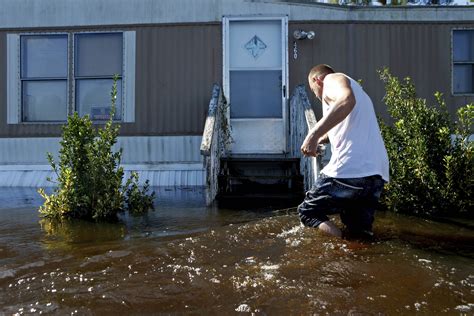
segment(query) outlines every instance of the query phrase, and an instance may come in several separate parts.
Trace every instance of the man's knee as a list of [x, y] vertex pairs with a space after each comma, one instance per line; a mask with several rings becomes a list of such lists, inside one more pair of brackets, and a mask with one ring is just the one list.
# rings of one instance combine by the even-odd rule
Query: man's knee
[[321, 223], [325, 221], [318, 218], [312, 217], [307, 216], [300, 213], [299, 215], [300, 219], [300, 221], [304, 226], [309, 227], [315, 228], [319, 226]]
[[374, 221], [374, 214], [375, 210], [369, 207], [365, 208], [353, 209], [345, 210], [340, 214], [341, 220], [346, 227], [347, 230], [353, 232], [362, 232], [366, 231], [368, 232], [372, 231], [372, 225]]
[[328, 220], [328, 217], [322, 211], [310, 206], [304, 202], [303, 202], [297, 208], [301, 223], [306, 226], [315, 228], [317, 227], [323, 222]]

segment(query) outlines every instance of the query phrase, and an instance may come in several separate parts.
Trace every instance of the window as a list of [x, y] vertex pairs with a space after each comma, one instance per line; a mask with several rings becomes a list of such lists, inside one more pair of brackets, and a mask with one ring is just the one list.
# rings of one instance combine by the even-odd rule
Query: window
[[65, 122], [68, 114], [76, 111], [82, 116], [88, 114], [95, 122], [109, 119], [111, 109], [110, 94], [114, 75], [118, 75], [116, 108], [114, 119], [129, 122], [134, 122], [135, 36], [135, 32], [82, 33], [78, 32], [62, 34], [7, 34], [7, 76], [8, 124], [24, 122]]
[[474, 94], [474, 30], [453, 30], [453, 37], [453, 94]]
[[67, 79], [68, 75], [67, 58], [67, 48], [68, 40], [67, 35], [49, 35], [45, 36], [21, 36], [20, 81], [22, 112], [22, 120], [27, 122], [34, 121], [61, 121], [66, 119], [67, 115]]
[[109, 118], [110, 106], [110, 93], [113, 82], [113, 78], [116, 73], [119, 77], [117, 84], [117, 93], [116, 110], [114, 119], [120, 120], [122, 116], [121, 96], [123, 55], [123, 42], [121, 33], [101, 34], [92, 34], [88, 33], [75, 35], [74, 49], [75, 70], [74, 75], [76, 90], [75, 98], [76, 102], [76, 109], [81, 116], [89, 114], [92, 120], [103, 120]]

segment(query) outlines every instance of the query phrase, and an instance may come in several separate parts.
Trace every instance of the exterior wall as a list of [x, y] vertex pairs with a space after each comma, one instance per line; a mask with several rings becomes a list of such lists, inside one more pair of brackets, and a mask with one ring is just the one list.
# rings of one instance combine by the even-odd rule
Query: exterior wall
[[[288, 35], [290, 94], [298, 84], [306, 83], [307, 72], [314, 64], [327, 63], [357, 79], [363, 79], [363, 85], [372, 97], [378, 114], [384, 118], [388, 118], [383, 102], [384, 90], [376, 70], [388, 65], [394, 75], [412, 77], [420, 95], [431, 100], [433, 92], [438, 90], [444, 93], [451, 114], [460, 106], [474, 101], [474, 96], [451, 96], [451, 29], [461, 27], [474, 28], [474, 7], [351, 8], [317, 4], [302, 0], [297, 2], [276, 0], [146, 0], [2, 0], [0, 13], [0, 186], [44, 186], [46, 177], [52, 175], [44, 157], [46, 151], [57, 152], [57, 145], [61, 131], [61, 124], [7, 124], [7, 59], [6, 34], [14, 32], [83, 31], [113, 30], [136, 31], [135, 100], [135, 123], [122, 123], [120, 144], [124, 149], [123, 162], [126, 170], [139, 170], [143, 179], [150, 179], [152, 185], [204, 185], [204, 174], [199, 149], [213, 83], [222, 83], [222, 15], [251, 15], [278, 16], [287, 15], [290, 21]], [[316, 31], [316, 39], [297, 41], [298, 59], [293, 59], [293, 32], [297, 29]], [[321, 112], [317, 102], [312, 96], [316, 112], [320, 116]]]
[[137, 29], [136, 99], [136, 123], [124, 126], [122, 134], [128, 135], [202, 135], [212, 91], [213, 83], [222, 83], [222, 28], [220, 23], [209, 25], [195, 25], [142, 27]]
[[[356, 79], [362, 79], [364, 86], [372, 97], [378, 114], [384, 118], [388, 117], [382, 99], [384, 95], [383, 85], [378, 77], [377, 70], [385, 66], [389, 67], [394, 75], [401, 77], [411, 76], [421, 96], [434, 103], [433, 92], [442, 91], [452, 115], [458, 107], [474, 101], [474, 96], [452, 96], [451, 91], [451, 32], [453, 28], [474, 28], [474, 23], [414, 23], [358, 22], [348, 23], [322, 22], [289, 22], [289, 59], [290, 93], [297, 84], [306, 83], [307, 73], [311, 66], [320, 63], [330, 64], [337, 70], [344, 71]], [[137, 30], [136, 64], [135, 123], [122, 123], [121, 136], [193, 135], [201, 135], [203, 129], [213, 82], [222, 83], [222, 28], [220, 23], [211, 24], [146, 26], [117, 29]], [[6, 124], [6, 32], [0, 32], [0, 137], [58, 137], [61, 132], [60, 124]], [[295, 29], [314, 30], [317, 36], [312, 40], [297, 41], [298, 59], [293, 59], [293, 40], [291, 36]], [[321, 116], [320, 108], [315, 106], [316, 113]], [[312, 104], [319, 104], [313, 97]]]
[[[124, 179], [128, 177], [130, 171], [139, 171], [141, 181], [149, 180], [151, 186], [203, 186], [205, 177], [202, 158], [199, 151], [201, 140], [201, 136], [159, 136], [157, 137], [119, 137], [114, 149], [123, 148], [121, 164], [126, 172]], [[0, 187], [11, 186], [38, 187], [51, 186], [51, 182], [47, 181], [47, 177], [54, 179], [56, 176], [49, 165], [46, 158], [46, 152], [51, 152], [57, 158], [59, 147], [60, 138], [53, 137], [20, 138], [0, 138]]]
[[[372, 98], [378, 115], [387, 120], [388, 116], [382, 99], [385, 93], [383, 84], [378, 77], [377, 70], [385, 66], [389, 67], [392, 73], [401, 78], [408, 77], [412, 78], [419, 96], [428, 99], [428, 104], [435, 104], [433, 93], [438, 90], [443, 93], [450, 112], [453, 116], [459, 107], [474, 101], [474, 95], [466, 96], [453, 96], [451, 92], [452, 87], [451, 80], [452, 62], [451, 53], [451, 31], [455, 28], [474, 28], [474, 22], [467, 23], [402, 23], [372, 22], [335, 23], [320, 21], [322, 22], [291, 23], [289, 27], [289, 35], [296, 29], [311, 30], [316, 31], [316, 36], [312, 41], [307, 40], [297, 41], [298, 53], [298, 59], [293, 59], [293, 40], [289, 41], [290, 59], [290, 92], [299, 84], [307, 84], [307, 73], [312, 66], [321, 63], [331, 64], [337, 71], [344, 72], [356, 79], [362, 79], [364, 87]], [[321, 115], [320, 106], [315, 106], [317, 116]], [[312, 105], [320, 103], [312, 96]]]
[[[61, 132], [60, 124], [6, 124], [6, 32], [106, 30], [136, 30], [136, 64], [135, 123], [122, 123], [121, 136], [201, 135], [213, 82], [222, 83], [222, 15], [288, 15], [290, 21], [289, 56], [290, 94], [296, 85], [306, 82], [306, 73], [312, 65], [323, 62], [362, 80], [365, 87], [373, 98], [378, 113], [386, 119], [387, 115], [381, 100], [385, 92], [375, 70], [387, 65], [396, 76], [412, 76], [421, 96], [430, 98], [435, 90], [443, 91], [452, 114], [460, 106], [473, 101], [473, 96], [451, 96], [451, 29], [455, 27], [474, 27], [474, 7], [415, 7], [405, 8], [383, 7], [347, 7], [319, 4], [308, 1], [257, 0], [253, 1], [237, 0], [143, 0], [139, 1], [121, 0], [44, 0], [35, 3], [25, 0], [3, 0], [0, 12], [0, 137], [58, 137]], [[317, 35], [313, 41], [298, 41], [298, 59], [294, 61], [292, 32], [298, 28], [315, 30]]]
[[349, 21], [451, 21], [455, 22], [472, 21], [473, 7], [451, 7], [441, 6], [419, 7], [345, 7], [316, 3], [310, 0], [180, 0], [43, 0], [39, 1], [27, 0], [2, 0], [2, 10], [0, 10], [0, 28], [49, 27], [83, 26], [94, 25], [126, 25], [168, 23], [187, 23], [220, 22], [223, 15], [287, 15], [291, 21], [318, 20]]
[[[202, 24], [198, 25], [172, 25], [125, 28], [113, 28], [120, 30], [136, 30], [135, 123], [122, 123], [121, 135], [127, 136], [186, 135], [201, 135], [203, 130], [213, 83], [222, 81], [222, 33], [220, 24]], [[0, 32], [0, 137], [44, 137], [59, 136], [61, 132], [61, 124], [7, 124], [6, 87], [6, 32]], [[86, 30], [82, 29], [54, 29], [54, 31], [75, 31]], [[105, 28], [95, 28], [90, 30], [109, 30]], [[41, 29], [41, 31], [51, 31], [51, 29]]]

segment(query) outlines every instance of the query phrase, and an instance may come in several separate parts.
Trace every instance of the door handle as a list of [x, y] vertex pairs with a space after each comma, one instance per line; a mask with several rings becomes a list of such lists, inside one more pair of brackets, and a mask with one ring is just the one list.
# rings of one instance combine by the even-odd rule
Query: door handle
[[286, 98], [286, 85], [283, 85], [282, 87], [283, 97]]

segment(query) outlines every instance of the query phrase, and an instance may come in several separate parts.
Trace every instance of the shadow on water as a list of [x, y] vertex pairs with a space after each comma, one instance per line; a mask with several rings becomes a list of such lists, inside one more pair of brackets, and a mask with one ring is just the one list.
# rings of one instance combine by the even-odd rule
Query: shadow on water
[[157, 192], [156, 211], [140, 217], [122, 216], [120, 222], [112, 224], [81, 222], [54, 223], [42, 220], [40, 226], [37, 210], [41, 200], [29, 191], [16, 192], [12, 190], [0, 192], [0, 201], [5, 200], [0, 211], [0, 314], [31, 313], [43, 312], [56, 314], [147, 313], [233, 314], [243, 312], [261, 315], [286, 314], [336, 314], [341, 315], [370, 314], [472, 314], [474, 310], [474, 248], [474, 231], [466, 227], [387, 213], [378, 213], [374, 230], [377, 238], [371, 242], [337, 239], [321, 235], [316, 230], [301, 227], [294, 209], [276, 211], [270, 208], [227, 209], [214, 207], [205, 208], [203, 189], [174, 189], [158, 188]]

